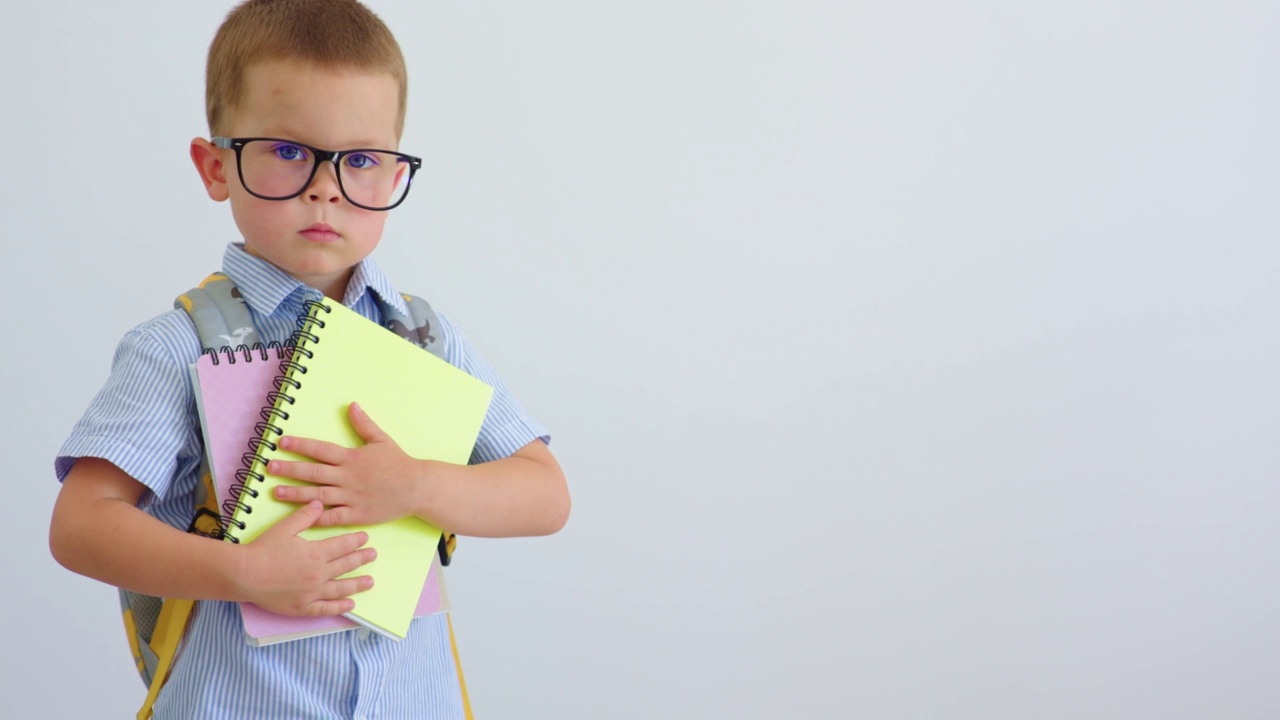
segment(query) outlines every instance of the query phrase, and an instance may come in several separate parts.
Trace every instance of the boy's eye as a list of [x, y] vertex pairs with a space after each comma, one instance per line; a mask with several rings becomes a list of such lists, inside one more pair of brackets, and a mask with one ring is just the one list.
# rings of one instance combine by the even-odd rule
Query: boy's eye
[[370, 154], [360, 153], [354, 153], [346, 157], [346, 162], [347, 166], [353, 169], [371, 169], [379, 164], [376, 158]]
[[279, 143], [272, 148], [274, 153], [280, 160], [291, 161], [300, 161], [308, 159], [308, 154], [307, 149], [297, 145], [283, 143]]

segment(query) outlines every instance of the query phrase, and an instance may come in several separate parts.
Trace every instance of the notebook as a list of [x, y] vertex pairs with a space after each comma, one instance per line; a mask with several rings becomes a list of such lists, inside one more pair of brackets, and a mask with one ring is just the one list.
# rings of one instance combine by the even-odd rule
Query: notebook
[[[257, 451], [243, 458], [248, 486], [233, 511], [229, 539], [248, 543], [298, 506], [274, 499], [274, 486], [303, 483], [267, 474], [265, 467], [269, 459], [303, 459], [277, 448], [273, 441], [280, 434], [319, 439], [355, 448], [362, 442], [347, 419], [348, 405], [354, 401], [412, 457], [467, 464], [493, 394], [491, 387], [334, 301], [308, 302], [308, 311], [300, 320], [292, 359], [280, 364], [281, 373], [273, 379], [272, 405], [262, 407], [263, 431], [254, 440]], [[358, 595], [356, 609], [345, 617], [392, 638], [405, 637], [441, 536], [441, 530], [413, 516], [375, 526], [310, 528], [302, 536], [317, 540], [361, 529], [370, 534], [369, 546], [378, 549], [377, 559], [352, 573], [373, 575], [375, 587]]]
[[[232, 489], [250, 438], [260, 435], [261, 430], [255, 430], [268, 394], [273, 388], [273, 379], [280, 373], [279, 364], [288, 358], [288, 348], [266, 348], [258, 347], [204, 354], [190, 369], [206, 452], [213, 478], [218, 503], [227, 518], [234, 513]], [[308, 617], [287, 616], [265, 610], [252, 603], [240, 603], [247, 643], [256, 646], [264, 646], [286, 641], [351, 629], [358, 626], [353, 620], [340, 616]], [[415, 609], [415, 618], [449, 610], [449, 605], [438, 555], [433, 561]]]
[[[355, 400], [410, 456], [459, 464], [467, 463], [493, 391], [487, 385], [334, 301], [313, 302], [300, 320], [292, 360], [280, 364], [280, 372], [273, 380], [272, 405], [261, 408], [262, 433], [253, 439], [257, 451], [242, 458], [247, 486], [233, 510], [229, 539], [248, 543], [298, 506], [274, 499], [274, 486], [299, 482], [266, 474], [269, 459], [300, 459], [277, 448], [272, 440], [282, 434], [316, 438], [355, 448], [361, 441], [347, 420], [347, 406]], [[378, 549], [378, 558], [352, 574], [372, 574], [376, 585], [356, 597], [356, 609], [345, 617], [392, 638], [405, 637], [437, 548], [441, 530], [417, 518], [410, 517], [371, 527], [310, 528], [302, 536], [315, 540], [361, 529], [370, 534], [369, 546]]]

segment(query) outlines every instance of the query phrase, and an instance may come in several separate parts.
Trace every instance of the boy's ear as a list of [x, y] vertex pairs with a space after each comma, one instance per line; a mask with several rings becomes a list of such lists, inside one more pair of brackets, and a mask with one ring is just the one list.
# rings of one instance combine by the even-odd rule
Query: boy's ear
[[222, 151], [204, 138], [198, 137], [191, 140], [190, 151], [190, 156], [205, 186], [209, 197], [215, 201], [226, 201], [229, 195], [226, 176], [226, 169], [221, 159]]

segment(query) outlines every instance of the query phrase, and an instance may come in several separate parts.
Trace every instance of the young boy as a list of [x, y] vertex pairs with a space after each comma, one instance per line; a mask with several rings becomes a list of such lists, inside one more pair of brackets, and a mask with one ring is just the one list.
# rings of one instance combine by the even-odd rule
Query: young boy
[[[469, 467], [411, 459], [354, 404], [349, 419], [367, 444], [351, 450], [299, 437], [280, 442], [313, 462], [273, 463], [272, 473], [315, 483], [279, 496], [300, 508], [250, 544], [237, 545], [188, 533], [203, 450], [188, 368], [202, 351], [193, 323], [181, 309], [141, 324], [126, 335], [116, 352], [110, 377], [60, 451], [55, 467], [62, 485], [53, 514], [50, 541], [56, 560], [73, 571], [144, 594], [199, 599], [178, 658], [154, 708], [156, 718], [328, 717], [461, 718], [462, 710], [446, 620], [439, 615], [415, 620], [406, 640], [395, 642], [361, 629], [257, 648], [245, 643], [237, 602], [246, 601], [290, 615], [331, 615], [348, 611], [372, 582], [367, 576], [338, 579], [374, 558], [362, 532], [310, 543], [296, 535], [311, 525], [374, 524], [411, 514], [462, 535], [498, 537], [555, 533], [567, 521], [569, 498], [563, 474], [546, 446], [546, 433], [520, 407], [500, 379], [445, 316], [439, 320], [446, 359], [495, 387], [494, 398]], [[355, 0], [249, 0], [231, 11], [209, 49], [206, 102], [212, 139], [193, 139], [190, 154], [208, 195], [228, 202], [244, 243], [226, 247], [222, 270], [236, 284], [263, 342], [287, 340], [306, 301], [328, 296], [379, 322], [382, 302], [407, 313], [399, 294], [370, 256], [381, 239], [387, 209], [404, 197], [414, 159], [396, 152], [403, 124], [406, 89], [405, 65], [395, 39], [379, 19]]]

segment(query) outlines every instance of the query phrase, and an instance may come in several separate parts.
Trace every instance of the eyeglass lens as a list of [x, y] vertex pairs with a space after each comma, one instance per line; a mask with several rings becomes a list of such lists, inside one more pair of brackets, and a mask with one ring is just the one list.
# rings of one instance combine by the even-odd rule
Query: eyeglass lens
[[[241, 172], [246, 188], [257, 195], [273, 198], [294, 197], [308, 185], [315, 162], [313, 151], [303, 146], [276, 140], [253, 140], [245, 143], [240, 154]], [[347, 199], [357, 205], [378, 209], [396, 205], [408, 190], [411, 173], [408, 161], [400, 155], [372, 150], [363, 150], [344, 155], [337, 165], [339, 185]], [[322, 166], [317, 172], [325, 172]]]

